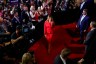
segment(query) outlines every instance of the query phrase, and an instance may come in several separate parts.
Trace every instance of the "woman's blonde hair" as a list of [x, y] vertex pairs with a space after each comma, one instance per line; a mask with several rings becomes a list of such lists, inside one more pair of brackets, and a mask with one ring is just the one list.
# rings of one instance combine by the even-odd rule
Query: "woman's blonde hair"
[[22, 63], [20, 64], [27, 64], [30, 60], [31, 62], [32, 57], [30, 53], [24, 53], [22, 57]]

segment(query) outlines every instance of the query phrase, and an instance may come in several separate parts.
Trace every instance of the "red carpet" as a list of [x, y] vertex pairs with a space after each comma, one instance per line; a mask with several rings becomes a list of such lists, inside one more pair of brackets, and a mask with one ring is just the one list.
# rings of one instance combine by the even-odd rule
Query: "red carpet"
[[[54, 59], [60, 52], [63, 48], [67, 47], [71, 49], [72, 53], [69, 57], [72, 59], [78, 58], [82, 58], [84, 54], [84, 45], [82, 44], [78, 44], [79, 36], [78, 37], [78, 32], [75, 32], [76, 27], [75, 29], [76, 24], [74, 23], [72, 23], [72, 24], [56, 26], [54, 29], [54, 33], [52, 41], [53, 41], [52, 46], [51, 52], [49, 56], [47, 53], [47, 42], [45, 38], [43, 37], [28, 50], [30, 51], [34, 50], [37, 62], [39, 63], [37, 64], [54, 64]], [[72, 35], [73, 33], [73, 37]]]

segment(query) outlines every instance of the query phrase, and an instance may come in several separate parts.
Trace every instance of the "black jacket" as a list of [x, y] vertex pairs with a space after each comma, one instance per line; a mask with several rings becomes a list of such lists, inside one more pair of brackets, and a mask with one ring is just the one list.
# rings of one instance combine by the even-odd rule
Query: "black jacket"
[[96, 28], [92, 30], [87, 34], [85, 41], [84, 40], [84, 44], [86, 45], [86, 50], [84, 58], [87, 59], [85, 58], [89, 58], [96, 59]]
[[[55, 59], [54, 62], [54, 64], [63, 64], [62, 60], [61, 59], [59, 54]], [[66, 64], [75, 64], [75, 62], [74, 62], [68, 58], [67, 57]]]

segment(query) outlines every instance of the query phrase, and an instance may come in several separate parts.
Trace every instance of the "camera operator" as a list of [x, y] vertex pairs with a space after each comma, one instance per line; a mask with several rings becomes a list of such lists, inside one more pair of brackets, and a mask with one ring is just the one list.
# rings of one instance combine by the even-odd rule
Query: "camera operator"
[[24, 38], [25, 42], [28, 42], [26, 43], [25, 43], [28, 50], [29, 45], [32, 44], [33, 44], [34, 40], [34, 31], [35, 31], [33, 26], [31, 22], [30, 25], [29, 23], [27, 27], [27, 25], [24, 26], [23, 24], [22, 31]]
[[11, 36], [11, 40], [12, 44], [14, 44], [20, 40], [24, 38], [23, 37], [21, 32], [21, 28], [22, 27], [18, 26], [17, 25], [16, 30]]

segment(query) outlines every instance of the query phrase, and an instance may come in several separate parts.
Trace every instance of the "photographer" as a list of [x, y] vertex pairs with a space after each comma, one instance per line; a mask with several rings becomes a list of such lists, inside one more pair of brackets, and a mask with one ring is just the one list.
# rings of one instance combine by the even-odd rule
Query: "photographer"
[[23, 41], [24, 37], [22, 35], [21, 30], [21, 26], [17, 26], [16, 29], [16, 30], [11, 36], [11, 42], [13, 45], [14, 51], [16, 55], [17, 58], [21, 56], [18, 55], [21, 55], [23, 51], [22, 51], [24, 43], [23, 45], [23, 43], [24, 39]]
[[21, 28], [22, 27], [18, 26], [17, 25], [16, 30], [11, 36], [11, 40], [12, 44], [14, 44], [20, 40], [24, 38], [23, 37], [21, 33]]

